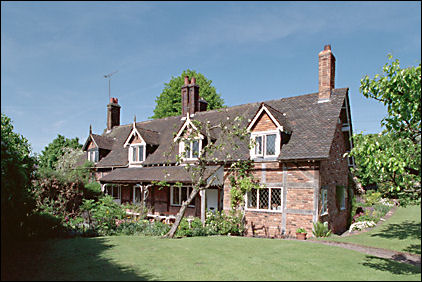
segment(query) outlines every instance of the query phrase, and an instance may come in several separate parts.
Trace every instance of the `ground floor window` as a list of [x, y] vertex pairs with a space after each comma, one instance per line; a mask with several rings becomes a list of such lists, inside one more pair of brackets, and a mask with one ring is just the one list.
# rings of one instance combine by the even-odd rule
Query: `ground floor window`
[[341, 186], [337, 186], [336, 189], [336, 193], [338, 205], [340, 209], [341, 210], [345, 210], [346, 194], [345, 187]]
[[121, 189], [120, 185], [110, 184], [109, 184], [105, 186], [105, 194], [108, 195], [112, 196], [115, 200], [121, 199]]
[[253, 189], [247, 193], [247, 209], [253, 210], [282, 211], [282, 187], [267, 187], [265, 188]]
[[321, 215], [327, 214], [328, 212], [328, 201], [327, 192], [327, 188], [322, 188], [321, 191], [321, 202], [322, 206], [321, 211]]
[[[182, 205], [182, 202], [187, 200], [192, 191], [193, 188], [191, 187], [183, 187], [172, 186], [174, 187], [170, 187], [170, 204], [173, 205], [178, 206]], [[194, 207], [195, 205], [195, 200], [194, 198], [189, 206], [190, 207]]]

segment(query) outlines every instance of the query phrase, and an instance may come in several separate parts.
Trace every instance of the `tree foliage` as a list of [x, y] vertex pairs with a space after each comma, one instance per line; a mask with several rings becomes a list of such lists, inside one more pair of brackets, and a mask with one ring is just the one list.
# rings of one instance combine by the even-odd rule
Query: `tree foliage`
[[39, 160], [39, 165], [41, 169], [56, 169], [57, 163], [63, 156], [66, 152], [65, 148], [70, 148], [79, 149], [83, 147], [79, 143], [79, 139], [76, 137], [72, 139], [66, 138], [59, 134], [51, 143], [47, 145], [41, 153]]
[[[354, 172], [363, 184], [377, 183], [381, 192], [386, 196], [399, 199], [402, 204], [420, 202], [421, 192], [421, 87], [421, 65], [402, 69], [399, 64], [399, 59], [383, 66], [383, 74], [377, 74], [372, 80], [366, 75], [361, 81], [360, 90], [365, 97], [374, 99], [386, 105], [388, 114], [381, 123], [385, 130], [377, 135], [367, 135], [357, 134], [353, 136], [355, 145], [350, 154], [355, 157], [357, 167]], [[393, 60], [390, 54], [389, 59]]]
[[150, 118], [157, 119], [172, 116], [181, 115], [181, 88], [184, 84], [184, 77], [188, 76], [189, 78], [196, 77], [196, 82], [199, 86], [199, 94], [202, 99], [206, 100], [208, 104], [207, 109], [211, 110], [221, 108], [223, 107], [224, 102], [220, 95], [216, 91], [215, 87], [211, 85], [212, 81], [208, 79], [202, 74], [193, 70], [187, 69], [178, 77], [173, 77], [169, 82], [164, 84], [165, 86], [161, 94], [156, 99], [156, 106], [154, 110], [154, 115]]
[[14, 130], [11, 119], [1, 112], [1, 209], [2, 243], [4, 238], [8, 238], [22, 235], [26, 219], [36, 205], [30, 192], [31, 181], [36, 160], [31, 154], [31, 147], [27, 139], [23, 136], [13, 131]]

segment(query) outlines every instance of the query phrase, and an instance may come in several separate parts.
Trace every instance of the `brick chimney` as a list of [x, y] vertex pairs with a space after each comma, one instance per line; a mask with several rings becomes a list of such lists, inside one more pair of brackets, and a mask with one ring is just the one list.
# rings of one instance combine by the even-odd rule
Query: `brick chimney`
[[184, 80], [184, 84], [181, 88], [182, 102], [181, 100], [182, 108], [182, 117], [186, 116], [188, 112], [190, 116], [196, 112], [200, 111], [199, 92], [199, 85], [196, 84], [196, 78], [193, 77], [189, 84], [189, 77], [185, 76]]
[[119, 126], [120, 124], [120, 110], [121, 106], [118, 103], [118, 99], [116, 98], [110, 98], [110, 102], [107, 106], [107, 130], [111, 130], [114, 126]]
[[331, 51], [331, 45], [325, 45], [324, 50], [319, 53], [319, 101], [323, 102], [329, 100], [331, 95], [331, 90], [335, 88], [335, 58]]

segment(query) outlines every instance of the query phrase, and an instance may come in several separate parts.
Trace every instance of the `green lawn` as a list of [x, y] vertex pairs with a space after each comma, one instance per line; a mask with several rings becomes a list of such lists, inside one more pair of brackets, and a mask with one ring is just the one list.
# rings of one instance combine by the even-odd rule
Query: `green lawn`
[[198, 237], [169, 240], [151, 237], [125, 236], [110, 237], [59, 239], [35, 243], [26, 242], [15, 249], [18, 255], [2, 257], [2, 279], [35, 280], [309, 280], [421, 280], [420, 268], [405, 264], [370, 256], [350, 250], [307, 242], [284, 240], [235, 237]]
[[375, 247], [388, 249], [396, 251], [402, 251], [421, 255], [421, 206], [410, 206], [406, 208], [399, 207], [396, 211], [386, 222], [370, 231], [355, 235], [351, 235], [346, 237], [334, 236], [322, 239], [324, 240], [329, 240], [341, 242], [346, 242]]

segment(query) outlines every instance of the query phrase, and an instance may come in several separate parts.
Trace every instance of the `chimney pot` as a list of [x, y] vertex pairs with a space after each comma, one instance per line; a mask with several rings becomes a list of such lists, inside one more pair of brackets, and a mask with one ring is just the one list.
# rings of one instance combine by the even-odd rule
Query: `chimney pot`
[[110, 103], [114, 103], [114, 98], [110, 98]]
[[196, 84], [196, 78], [194, 77], [192, 77], [191, 82], [191, 84]]
[[329, 44], [324, 46], [324, 51], [330, 50], [331, 52], [331, 45]]
[[186, 76], [184, 78], [184, 85], [188, 85], [189, 83], [189, 78], [190, 77]]

